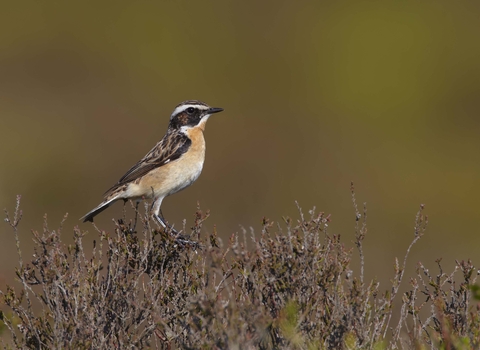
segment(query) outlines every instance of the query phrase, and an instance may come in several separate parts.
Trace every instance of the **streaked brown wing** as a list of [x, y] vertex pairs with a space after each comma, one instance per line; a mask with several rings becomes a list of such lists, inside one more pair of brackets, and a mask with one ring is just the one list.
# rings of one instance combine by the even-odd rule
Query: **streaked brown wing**
[[134, 181], [154, 169], [162, 166], [177, 159], [188, 150], [191, 144], [191, 140], [184, 134], [176, 132], [167, 132], [164, 138], [138, 162], [129, 170], [128, 170], [116, 184], [105, 193], [106, 197], [121, 186]]

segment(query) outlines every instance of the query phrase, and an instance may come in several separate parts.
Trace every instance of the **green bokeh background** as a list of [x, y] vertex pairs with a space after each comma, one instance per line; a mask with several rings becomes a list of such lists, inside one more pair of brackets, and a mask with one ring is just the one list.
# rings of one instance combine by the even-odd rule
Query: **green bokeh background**
[[[442, 257], [446, 267], [453, 269], [455, 259], [471, 258], [479, 264], [480, 92], [480, 3], [475, 1], [296, 1], [3, 1], [0, 17], [0, 113], [2, 146], [0, 150], [0, 205], [12, 211], [16, 194], [22, 194], [24, 217], [21, 234], [25, 252], [29, 252], [30, 229], [42, 229], [43, 214], [48, 213], [50, 227], [55, 228], [65, 213], [70, 213], [64, 231], [67, 238], [75, 224], [95, 235], [89, 224], [82, 224], [77, 220], [101, 201], [103, 192], [111, 186], [164, 135], [173, 106], [186, 99], [199, 99], [226, 111], [211, 118], [206, 129], [207, 156], [203, 174], [194, 186], [164, 201], [163, 213], [178, 226], [185, 217], [191, 225], [197, 201], [212, 213], [205, 226], [210, 232], [215, 225], [224, 239], [244, 226], [259, 230], [263, 215], [278, 221], [284, 214], [297, 218], [295, 199], [306, 210], [314, 206], [331, 215], [330, 233], [341, 233], [346, 244], [352, 246], [355, 221], [350, 194], [350, 180], [355, 182], [359, 203], [368, 202], [369, 230], [365, 244], [367, 277], [377, 276], [386, 283], [393, 273], [394, 256], [402, 257], [413, 236], [414, 217], [420, 203], [425, 203], [430, 222], [427, 234], [413, 250], [408, 267], [411, 274], [418, 260], [433, 268], [435, 259]], [[16, 262], [13, 237], [5, 224], [0, 240], [0, 278], [9, 280]], [[122, 204], [117, 204], [95, 220], [101, 228], [112, 229], [112, 218], [121, 215]]]

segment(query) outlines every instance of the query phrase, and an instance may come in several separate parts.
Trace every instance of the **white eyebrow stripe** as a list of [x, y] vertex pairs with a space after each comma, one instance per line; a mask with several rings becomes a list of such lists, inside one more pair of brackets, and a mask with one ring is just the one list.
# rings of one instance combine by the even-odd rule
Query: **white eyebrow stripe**
[[187, 105], [182, 105], [175, 108], [175, 109], [171, 115], [171, 118], [180, 113], [183, 112], [189, 108], [192, 107], [197, 109], [206, 110], [210, 108], [204, 105], [196, 104], [185, 104]]

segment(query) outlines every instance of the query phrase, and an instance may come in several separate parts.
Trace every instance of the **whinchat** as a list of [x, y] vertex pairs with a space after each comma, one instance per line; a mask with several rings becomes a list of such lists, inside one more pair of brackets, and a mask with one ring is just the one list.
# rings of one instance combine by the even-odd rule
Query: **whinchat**
[[191, 185], [199, 176], [203, 167], [205, 156], [205, 140], [203, 134], [207, 120], [213, 114], [224, 110], [220, 108], [213, 108], [200, 101], [191, 100], [183, 102], [176, 107], [171, 115], [169, 125], [165, 136], [113, 186], [104, 195], [104, 201], [80, 219], [84, 222], [88, 221], [93, 222], [93, 218], [108, 207], [114, 202], [120, 199], [126, 201], [130, 199], [137, 201], [137, 205], [143, 199], [152, 199], [151, 211], [153, 216], [164, 228], [168, 226], [160, 210], [163, 199]]

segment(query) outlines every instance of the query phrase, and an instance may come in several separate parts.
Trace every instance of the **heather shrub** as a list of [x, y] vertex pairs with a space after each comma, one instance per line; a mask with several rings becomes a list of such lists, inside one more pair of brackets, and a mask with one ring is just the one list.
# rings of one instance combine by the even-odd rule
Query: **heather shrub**
[[[305, 215], [299, 206], [298, 219], [284, 218], [281, 224], [264, 218], [261, 231], [249, 230], [234, 234], [224, 243], [214, 231], [201, 236], [202, 224], [209, 216], [198, 208], [193, 226], [189, 240], [198, 244], [191, 244], [158, 227], [146, 214], [141, 214], [136, 228], [124, 217], [116, 222], [113, 231], [96, 228], [87, 234], [96, 236], [92, 245], [83, 243], [87, 232], [76, 227], [73, 232], [74, 243], [66, 246], [62, 241], [63, 229], [50, 230], [46, 220], [42, 231], [33, 231], [35, 253], [27, 259], [22, 255], [20, 235], [21, 210], [19, 197], [13, 216], [6, 212], [6, 220], [16, 238], [19, 265], [16, 271], [17, 279], [13, 286], [1, 287], [2, 338], [5, 348], [30, 349], [124, 349], [128, 348], [183, 349], [472, 349], [480, 347], [480, 316], [476, 283], [477, 271], [470, 261], [458, 261], [453, 272], [445, 274], [438, 260], [438, 272], [434, 275], [420, 263], [406, 293], [400, 294], [408, 253], [425, 232], [427, 220], [421, 207], [415, 219], [412, 241], [402, 262], [392, 258], [394, 272], [391, 285], [383, 289], [376, 280], [365, 281], [363, 267], [363, 245], [367, 231], [367, 211], [358, 209], [352, 187], [352, 198], [356, 220], [355, 248], [346, 248], [338, 236], [329, 233], [329, 217], [312, 209]], [[353, 254], [360, 255], [360, 270], [353, 272], [350, 264]]]

